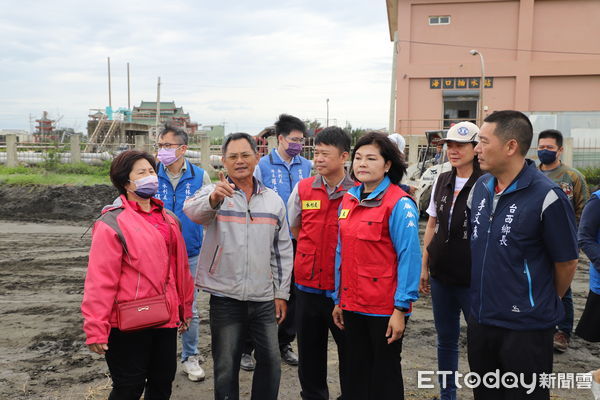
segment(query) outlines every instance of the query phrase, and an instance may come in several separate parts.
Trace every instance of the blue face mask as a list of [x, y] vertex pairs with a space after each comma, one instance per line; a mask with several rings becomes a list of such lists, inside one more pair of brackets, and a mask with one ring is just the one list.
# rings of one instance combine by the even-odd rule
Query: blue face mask
[[555, 162], [557, 157], [557, 151], [545, 150], [538, 150], [538, 157], [541, 163], [547, 165], [551, 164]]

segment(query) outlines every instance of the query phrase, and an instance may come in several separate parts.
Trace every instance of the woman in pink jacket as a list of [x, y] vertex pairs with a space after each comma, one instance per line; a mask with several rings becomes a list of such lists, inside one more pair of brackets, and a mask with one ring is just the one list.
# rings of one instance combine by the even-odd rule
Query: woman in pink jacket
[[[155, 161], [151, 155], [138, 151], [124, 151], [111, 162], [110, 179], [121, 194], [113, 206], [106, 207], [94, 226], [82, 305], [86, 343], [91, 351], [105, 356], [113, 383], [110, 400], [139, 399], [145, 389], [145, 399], [168, 399], [171, 394], [171, 389], [176, 370], [177, 332], [184, 332], [192, 315], [193, 283], [189, 270], [186, 249], [175, 215], [163, 208], [162, 202], [152, 197], [158, 188]], [[149, 328], [131, 331], [120, 330], [117, 318], [117, 304], [160, 295], [166, 296], [168, 322]]]

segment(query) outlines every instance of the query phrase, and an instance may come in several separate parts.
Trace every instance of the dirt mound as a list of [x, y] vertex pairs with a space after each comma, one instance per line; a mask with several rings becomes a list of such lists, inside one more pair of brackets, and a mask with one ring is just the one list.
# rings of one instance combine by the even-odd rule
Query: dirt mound
[[61, 220], [79, 221], [92, 220], [98, 216], [103, 206], [107, 204], [111, 204], [118, 194], [114, 187], [107, 185], [81, 186], [64, 185], [58, 186], [34, 185], [0, 185], [0, 219], [26, 221]]

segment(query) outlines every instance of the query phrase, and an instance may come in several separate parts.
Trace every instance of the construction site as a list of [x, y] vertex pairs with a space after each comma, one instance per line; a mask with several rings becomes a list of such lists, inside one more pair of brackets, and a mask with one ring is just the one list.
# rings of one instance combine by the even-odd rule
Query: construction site
[[193, 135], [198, 131], [198, 123], [191, 122], [189, 114], [184, 112], [182, 107], [177, 107], [174, 101], [166, 102], [154, 102], [142, 101], [140, 105], [135, 107], [131, 110], [122, 108], [113, 111], [110, 105], [103, 110], [95, 109], [90, 110], [87, 126], [88, 140], [84, 152], [99, 152], [104, 151], [108, 148], [114, 148], [114, 144], [135, 144], [137, 135], [148, 136], [152, 142], [156, 137], [156, 127], [167, 123], [184, 129], [188, 134]]

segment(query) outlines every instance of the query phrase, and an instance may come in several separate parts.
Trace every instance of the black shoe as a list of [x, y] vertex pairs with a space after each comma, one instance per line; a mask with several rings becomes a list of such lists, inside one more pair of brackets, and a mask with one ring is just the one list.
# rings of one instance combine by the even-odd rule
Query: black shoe
[[287, 345], [285, 346], [284, 346], [280, 349], [281, 353], [281, 359], [287, 364], [293, 366], [297, 366], [298, 364], [298, 358], [297, 354], [293, 352], [291, 345]]

